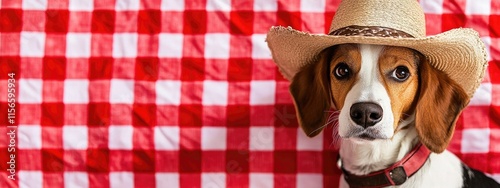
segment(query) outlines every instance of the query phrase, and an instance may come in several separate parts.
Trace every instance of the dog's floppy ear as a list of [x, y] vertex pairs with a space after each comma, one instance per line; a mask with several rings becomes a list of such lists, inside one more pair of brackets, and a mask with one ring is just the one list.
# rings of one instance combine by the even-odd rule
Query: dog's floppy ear
[[417, 132], [422, 143], [435, 153], [440, 153], [444, 151], [448, 145], [453, 135], [457, 118], [470, 100], [466, 92], [454, 81], [449, 78], [445, 73], [434, 68], [423, 60], [419, 65], [420, 79], [419, 99], [416, 108], [416, 115], [415, 120]]
[[290, 92], [293, 97], [299, 124], [308, 137], [313, 137], [320, 133], [323, 128], [328, 115], [327, 110], [329, 110], [331, 102], [330, 100], [329, 77], [329, 60], [328, 55], [331, 50], [326, 50], [321, 53], [319, 60], [302, 68], [294, 77], [290, 86]]

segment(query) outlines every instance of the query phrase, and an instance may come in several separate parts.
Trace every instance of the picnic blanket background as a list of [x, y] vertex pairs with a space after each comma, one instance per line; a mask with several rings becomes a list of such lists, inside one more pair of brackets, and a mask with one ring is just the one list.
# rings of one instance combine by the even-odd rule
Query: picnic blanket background
[[[298, 129], [293, 106], [288, 91], [289, 82], [280, 75], [272, 60], [265, 41], [266, 32], [274, 25], [288, 26], [313, 33], [326, 33], [340, 0], [247, 0], [147, 0], [143, 1], [127, 0], [0, 0], [0, 170], [0, 187], [184, 187], [337, 187], [340, 172], [336, 166], [337, 152], [332, 143], [332, 128], [328, 127], [323, 133], [310, 140]], [[485, 78], [471, 102], [460, 118], [449, 150], [455, 153], [467, 164], [491, 175], [500, 181], [500, 0], [420, 0], [427, 18], [427, 34], [432, 35], [457, 27], [471, 27], [478, 30], [487, 47], [489, 64]], [[13, 147], [8, 133], [11, 129], [7, 112], [9, 108], [8, 73], [15, 73], [15, 138]], [[15, 181], [8, 179], [10, 154], [15, 154]], [[7, 151], [15, 146], [16, 152]]]

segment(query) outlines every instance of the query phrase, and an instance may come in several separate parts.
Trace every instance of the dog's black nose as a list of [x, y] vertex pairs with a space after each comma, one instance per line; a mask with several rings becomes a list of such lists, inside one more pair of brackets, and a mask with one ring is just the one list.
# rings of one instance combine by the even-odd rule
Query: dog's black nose
[[381, 121], [383, 114], [383, 110], [380, 105], [374, 103], [368, 102], [360, 102], [352, 105], [350, 109], [350, 116], [353, 121], [357, 124], [365, 128], [372, 126]]

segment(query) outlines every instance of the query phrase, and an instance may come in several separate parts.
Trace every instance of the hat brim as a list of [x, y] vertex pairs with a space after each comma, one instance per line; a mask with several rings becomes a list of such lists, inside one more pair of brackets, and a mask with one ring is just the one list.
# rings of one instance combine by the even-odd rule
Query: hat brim
[[487, 57], [484, 44], [479, 37], [478, 33], [471, 29], [460, 28], [447, 31], [436, 35], [423, 38], [403, 38], [356, 36], [339, 36], [319, 34], [311, 34], [293, 29], [289, 27], [276, 26], [271, 28], [267, 35], [267, 42], [271, 52], [274, 61], [277, 65], [285, 78], [292, 80], [294, 76], [300, 69], [306, 65], [314, 62], [321, 51], [331, 46], [349, 43], [382, 45], [406, 47], [416, 50], [423, 54], [427, 59], [431, 66], [446, 73], [450, 78], [458, 83], [467, 93], [471, 98], [481, 82], [484, 75], [487, 64]]

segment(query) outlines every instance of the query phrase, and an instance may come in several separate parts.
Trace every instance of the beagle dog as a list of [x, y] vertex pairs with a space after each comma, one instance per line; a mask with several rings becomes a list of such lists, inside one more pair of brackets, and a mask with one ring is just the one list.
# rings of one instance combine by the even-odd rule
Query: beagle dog
[[[334, 137], [340, 141], [339, 162], [343, 173], [339, 187], [388, 187], [392, 186], [413, 188], [418, 187], [500, 187], [497, 182], [480, 172], [467, 167], [453, 154], [446, 149], [452, 137], [458, 116], [470, 100], [465, 91], [444, 73], [432, 67], [420, 53], [412, 49], [401, 47], [360, 44], [341, 44], [323, 50], [315, 63], [305, 66], [295, 75], [289, 88], [295, 103], [298, 119], [302, 128], [308, 136], [312, 137], [320, 133], [325, 126], [333, 122], [338, 130]], [[332, 107], [336, 110], [332, 115], [327, 114]]]

